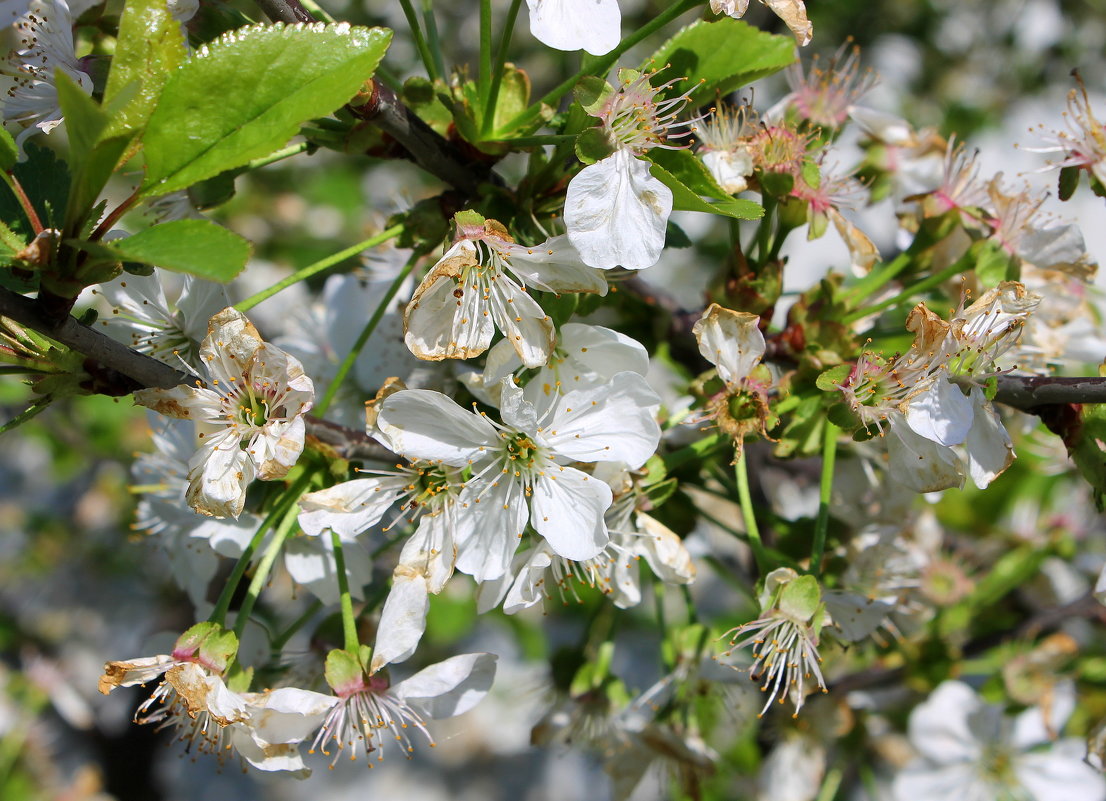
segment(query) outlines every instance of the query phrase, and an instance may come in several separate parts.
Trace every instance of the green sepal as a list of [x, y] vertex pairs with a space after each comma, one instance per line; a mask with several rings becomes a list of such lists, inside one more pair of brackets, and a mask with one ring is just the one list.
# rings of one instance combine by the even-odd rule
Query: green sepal
[[455, 214], [453, 219], [455, 231], [455, 236], [459, 238], [463, 237], [466, 238], [476, 236], [482, 234], [485, 230], [486, 222], [486, 218], [474, 210], [463, 210]]
[[815, 381], [817, 388], [826, 392], [837, 392], [839, 387], [847, 380], [853, 368], [853, 365], [842, 364], [826, 370], [819, 374]]
[[199, 649], [199, 654], [203, 663], [220, 672], [224, 670], [237, 654], [239, 645], [237, 637], [233, 632], [221, 628], [217, 631], [213, 631], [204, 638]]
[[811, 575], [803, 575], [787, 583], [780, 592], [778, 606], [781, 611], [791, 617], [806, 622], [811, 622], [821, 605], [821, 588], [816, 578]]
[[597, 76], [585, 76], [576, 85], [573, 91], [574, 98], [587, 113], [593, 116], [598, 116], [610, 96], [614, 94], [615, 90], [609, 83]]
[[325, 662], [324, 675], [328, 685], [337, 693], [347, 692], [352, 688], [363, 683], [366, 670], [359, 655], [340, 649], [334, 649], [328, 653]]
[[254, 669], [252, 666], [244, 668], [237, 660], [231, 665], [229, 670], [223, 678], [227, 688], [233, 692], [242, 693], [249, 691], [253, 679]]
[[1058, 183], [1058, 196], [1061, 201], [1067, 201], [1072, 197], [1078, 186], [1081, 172], [1080, 168], [1076, 166], [1067, 166], [1061, 168], [1059, 172]]
[[578, 135], [575, 144], [575, 152], [580, 161], [589, 165], [608, 157], [616, 151], [606, 131], [601, 127], [592, 127], [585, 130]]
[[984, 286], [991, 287], [996, 286], [1003, 281], [1016, 279], [1015, 273], [1020, 272], [1016, 259], [998, 243], [992, 240], [983, 240], [974, 245], [975, 264], [974, 268], [980, 281]]
[[851, 431], [860, 425], [860, 419], [845, 402], [839, 402], [830, 405], [826, 411], [826, 418], [837, 427], [847, 431]]
[[757, 172], [757, 179], [761, 189], [767, 194], [779, 198], [787, 197], [791, 192], [794, 187], [794, 176], [789, 173], [774, 172]]

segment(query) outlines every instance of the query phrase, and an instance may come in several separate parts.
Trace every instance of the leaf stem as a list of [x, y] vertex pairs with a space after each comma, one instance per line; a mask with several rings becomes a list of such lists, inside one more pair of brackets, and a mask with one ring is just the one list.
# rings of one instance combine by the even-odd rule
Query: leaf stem
[[485, 102], [481, 132], [486, 135], [491, 129], [494, 121], [496, 106], [502, 82], [507, 53], [522, 0], [512, 0], [508, 10], [507, 15], [496, 52], [490, 87]]
[[[262, 557], [256, 569], [241, 606], [237, 613], [234, 629], [234, 633], [240, 642], [256, 601], [267, 582], [274, 562], [282, 549], [287, 536], [295, 527], [299, 508], [294, 504], [299, 494], [289, 493], [292, 502], [285, 506], [283, 517]], [[310, 473], [305, 473], [305, 477], [309, 477]]]
[[367, 249], [374, 247], [400, 235], [404, 230], [404, 225], [398, 224], [359, 243], [307, 266], [269, 287], [235, 304], [234, 308], [241, 312], [245, 312], [283, 290]]
[[344, 640], [344, 649], [351, 653], [358, 653], [360, 645], [357, 629], [356, 619], [354, 614], [352, 597], [349, 587], [341, 541], [339, 535], [331, 529], [331, 539], [335, 562], [335, 568], [340, 597], [340, 603]]
[[239, 558], [224, 586], [214, 608], [208, 618], [209, 621], [223, 625], [233, 596], [257, 549], [276, 520], [281, 517], [298, 497], [300, 492], [310, 479], [310, 473], [303, 473], [283, 497], [279, 499], [274, 507], [262, 522], [257, 531]]
[[416, 250], [381, 299], [371, 317], [363, 329], [349, 352], [340, 365], [335, 376], [321, 399], [314, 407], [314, 414], [320, 417], [325, 413], [357, 359], [361, 351], [382, 319], [387, 307], [413, 269], [415, 264], [422, 255], [421, 251]]
[[734, 463], [735, 479], [747, 537], [759, 571], [762, 577], [769, 572], [770, 564], [760, 535], [753, 508], [747, 472], [747, 459], [744, 447]]
[[820, 573], [825, 547], [828, 526], [830, 502], [832, 490], [837, 440], [837, 436], [840, 430], [836, 425], [827, 420], [823, 434], [823, 460], [820, 484], [819, 507], [815, 525], [810, 567], [810, 572], [817, 577]]
[[623, 39], [617, 47], [609, 53], [583, 67], [575, 74], [557, 86], [510, 121], [504, 126], [507, 132], [515, 129], [537, 116], [544, 105], [553, 105], [559, 102], [563, 95], [572, 90], [578, 81], [587, 75], [596, 74], [605, 74], [625, 52], [684, 13], [700, 5], [703, 0], [683, 0], [670, 6], [634, 33]]
[[423, 20], [426, 27], [428, 42], [429, 46], [438, 74], [442, 76], [446, 74], [440, 43], [440, 39], [432, 6], [432, 0], [423, 0], [422, 4]]
[[968, 253], [941, 271], [911, 285], [895, 296], [880, 302], [872, 306], [858, 309], [846, 314], [842, 322], [847, 324], [867, 316], [875, 314], [887, 308], [897, 306], [905, 301], [910, 300], [919, 294], [935, 287], [949, 279], [972, 267], [975, 259], [970, 250]]
[[45, 229], [32, 203], [18, 180], [12, 172], [4, 171], [0, 171], [4, 181], [12, 191], [28, 219], [36, 236]]
[[399, 0], [411, 31], [414, 41], [430, 80], [435, 81], [440, 78], [435, 62], [422, 31], [414, 8], [410, 0]]
[[492, 75], [492, 17], [491, 0], [480, 0], [479, 7], [479, 60], [478, 95], [483, 100], [488, 99]]
[[304, 141], [283, 148], [265, 157], [255, 159], [247, 163], [245, 169], [250, 170], [257, 169], [313, 149], [317, 147], [310, 142]]

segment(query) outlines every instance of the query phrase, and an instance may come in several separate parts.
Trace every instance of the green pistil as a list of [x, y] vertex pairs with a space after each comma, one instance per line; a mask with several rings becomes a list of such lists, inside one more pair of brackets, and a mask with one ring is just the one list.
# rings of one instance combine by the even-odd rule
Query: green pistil
[[506, 447], [508, 458], [513, 461], [521, 461], [528, 464], [532, 462], [538, 451], [538, 447], [526, 434], [516, 434], [508, 440]]
[[269, 411], [267, 402], [258, 398], [251, 392], [241, 401], [239, 409], [239, 420], [246, 425], [256, 426], [259, 427], [265, 425], [267, 421]]
[[429, 506], [440, 493], [449, 491], [449, 479], [443, 471], [439, 469], [421, 470], [417, 482], [413, 487], [414, 493], [412, 502], [413, 506]]

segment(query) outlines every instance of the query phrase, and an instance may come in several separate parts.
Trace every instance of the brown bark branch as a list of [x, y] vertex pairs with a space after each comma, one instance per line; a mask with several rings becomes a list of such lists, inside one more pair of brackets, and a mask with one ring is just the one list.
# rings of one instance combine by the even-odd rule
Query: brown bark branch
[[[141, 388], [168, 388], [196, 382], [194, 377], [146, 355], [135, 351], [69, 316], [58, 322], [44, 314], [35, 301], [0, 287], [0, 316], [9, 318], [87, 357], [85, 368], [94, 378], [94, 392], [121, 397]], [[308, 415], [306, 422], [307, 434], [332, 448], [340, 456], [345, 459], [393, 461], [396, 455], [377, 443], [366, 433]]]

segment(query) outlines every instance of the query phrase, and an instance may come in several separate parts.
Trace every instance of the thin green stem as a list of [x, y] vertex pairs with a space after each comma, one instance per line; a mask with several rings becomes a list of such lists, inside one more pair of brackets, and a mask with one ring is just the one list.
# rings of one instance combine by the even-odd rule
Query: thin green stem
[[422, 31], [414, 8], [410, 0], [399, 0], [409, 26], [414, 41], [428, 75], [432, 81], [436, 80], [441, 77], [438, 71], [427, 42]]
[[974, 256], [970, 251], [954, 263], [941, 271], [911, 285], [895, 296], [869, 307], [854, 310], [845, 316], [842, 322], [846, 324], [914, 299], [920, 294], [938, 286], [945, 281], [972, 267], [974, 263]]
[[496, 52], [490, 87], [485, 102], [481, 132], [486, 135], [492, 129], [499, 92], [501, 87], [508, 50], [522, 0], [512, 0], [507, 15]]
[[250, 170], [257, 169], [268, 165], [313, 149], [314, 145], [305, 141], [288, 146], [265, 157], [255, 159], [247, 163], [246, 168]]
[[426, 28], [428, 43], [438, 74], [442, 76], [446, 74], [441, 48], [440, 39], [432, 6], [432, 0], [423, 0], [422, 4], [423, 20]]
[[859, 304], [873, 293], [893, 279], [907, 267], [913, 259], [914, 254], [905, 250], [890, 262], [881, 265], [873, 270], [845, 293], [845, 299], [852, 305]]
[[317, 599], [278, 636], [271, 640], [270, 650], [275, 654], [279, 654], [294, 635], [316, 615], [323, 607], [323, 602]]
[[762, 577], [768, 574], [771, 565], [764, 548], [755, 517], [747, 473], [747, 458], [743, 448], [740, 457], [734, 462], [735, 479], [747, 537], [759, 571]]
[[836, 765], [827, 772], [817, 797], [816, 801], [832, 801], [836, 797], [843, 778], [843, 771], [840, 767]]
[[285, 507], [283, 516], [255, 571], [242, 604], [237, 613], [234, 629], [234, 633], [240, 642], [256, 601], [267, 583], [273, 564], [280, 553], [287, 537], [295, 527], [299, 510], [294, 501], [297, 496], [290, 493], [293, 502]]
[[417, 250], [402, 269], [378, 304], [376, 309], [352, 347], [340, 365], [335, 376], [321, 399], [314, 407], [314, 414], [321, 417], [325, 413], [357, 359], [360, 353], [382, 318], [388, 305], [397, 293], [400, 287], [409, 275], [422, 254]]
[[478, 93], [479, 97], [486, 102], [490, 94], [490, 88], [492, 76], [492, 17], [491, 0], [480, 0], [479, 7], [479, 60]]
[[811, 557], [810, 570], [813, 575], [819, 576], [825, 548], [829, 517], [830, 500], [832, 491], [837, 439], [840, 429], [827, 419], [823, 435], [823, 460], [820, 484], [819, 505], [815, 526]]
[[233, 307], [240, 312], [244, 312], [289, 287], [366, 250], [398, 236], [403, 232], [404, 227], [401, 223], [361, 242], [303, 268], [284, 279], [238, 303]]
[[233, 596], [257, 549], [263, 540], [265, 535], [273, 525], [288, 509], [297, 498], [310, 479], [310, 473], [304, 473], [280, 499], [262, 522], [257, 531], [239, 558], [225, 584], [208, 620], [223, 625]]
[[0, 176], [15, 196], [28, 219], [33, 231], [37, 235], [43, 231], [44, 227], [32, 203], [20, 183], [10, 171], [0, 171]]
[[563, 96], [574, 88], [581, 78], [593, 74], [605, 74], [620, 58], [627, 51], [686, 12], [702, 4], [702, 0], [681, 0], [655, 17], [633, 34], [623, 39], [615, 49], [584, 67], [575, 74], [557, 86], [510, 121], [504, 128], [508, 132], [526, 123], [538, 115], [544, 105], [556, 107]]
[[359, 652], [360, 643], [357, 631], [357, 625], [354, 613], [351, 593], [349, 587], [341, 541], [339, 535], [332, 530], [331, 539], [335, 561], [335, 568], [339, 589], [341, 614], [344, 639], [344, 648], [347, 652], [355, 654]]

